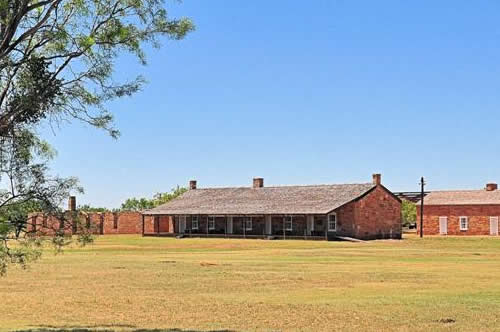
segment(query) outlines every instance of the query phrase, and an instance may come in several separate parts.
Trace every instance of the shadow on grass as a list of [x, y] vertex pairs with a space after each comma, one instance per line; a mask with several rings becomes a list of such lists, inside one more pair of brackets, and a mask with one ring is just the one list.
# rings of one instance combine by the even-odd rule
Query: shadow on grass
[[[143, 329], [130, 325], [104, 325], [106, 326], [92, 327], [72, 327], [66, 326], [62, 327], [48, 326], [42, 326], [34, 328], [26, 329], [16, 330], [13, 332], [114, 332], [115, 328], [124, 329], [130, 332], [202, 332], [201, 330], [185, 329], [172, 328], [164, 329]], [[236, 332], [231, 330], [211, 330], [206, 332]]]

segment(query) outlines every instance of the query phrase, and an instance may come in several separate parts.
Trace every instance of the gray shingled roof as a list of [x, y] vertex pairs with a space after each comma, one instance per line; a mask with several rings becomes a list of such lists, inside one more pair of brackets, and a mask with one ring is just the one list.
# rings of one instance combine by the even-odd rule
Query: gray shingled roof
[[[492, 191], [488, 191], [484, 190], [468, 190], [446, 191], [431, 191], [424, 199], [424, 206], [427, 205], [500, 205], [500, 191], [496, 190]], [[420, 201], [416, 204], [420, 205]]]
[[161, 214], [170, 215], [197, 214], [229, 215], [246, 214], [325, 214], [361, 196], [374, 188], [374, 183], [360, 184], [316, 185], [310, 186], [289, 186], [254, 188], [245, 187], [196, 189], [188, 191], [179, 197], [167, 203], [143, 213], [149, 215], [157, 215]]

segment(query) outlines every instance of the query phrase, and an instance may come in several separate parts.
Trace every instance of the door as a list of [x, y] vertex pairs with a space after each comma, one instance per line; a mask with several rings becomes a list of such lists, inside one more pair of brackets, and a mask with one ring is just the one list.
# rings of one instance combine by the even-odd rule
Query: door
[[186, 228], [186, 216], [179, 216], [179, 233], [184, 233]]
[[265, 218], [265, 229], [266, 235], [271, 235], [272, 233], [272, 224], [271, 217], [270, 215], [266, 215]]
[[497, 236], [498, 234], [499, 222], [499, 218], [497, 217], [490, 217], [490, 235], [492, 235]]
[[233, 218], [232, 216], [228, 216], [227, 219], [227, 234], [232, 234], [233, 232]]
[[447, 233], [447, 217], [439, 217], [439, 233], [442, 235], [446, 235]]

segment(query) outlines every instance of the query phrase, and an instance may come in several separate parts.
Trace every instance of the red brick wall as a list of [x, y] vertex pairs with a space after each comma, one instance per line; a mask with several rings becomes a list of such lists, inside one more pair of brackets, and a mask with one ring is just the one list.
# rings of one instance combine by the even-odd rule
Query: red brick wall
[[104, 220], [103, 228], [104, 234], [142, 234], [142, 216], [140, 212], [136, 212], [126, 211], [127, 212], [108, 213], [104, 213], [103, 222]]
[[[40, 214], [31, 214], [28, 219], [27, 231], [31, 233], [35, 233], [40, 236], [51, 236], [55, 234], [55, 232], [59, 230], [61, 225], [60, 221], [56, 218], [52, 216], [47, 216]], [[71, 226], [67, 223], [63, 225], [65, 234], [72, 234]]]
[[361, 239], [401, 238], [402, 229], [401, 228], [401, 202], [382, 186], [377, 186], [376, 188], [360, 199], [355, 202], [354, 217], [354, 226], [353, 237]]
[[169, 233], [173, 232], [173, 229], [172, 218], [168, 216], [159, 216], [157, 217], [158, 219], [159, 231], [163, 233]]
[[[354, 226], [355, 218], [356, 200], [341, 207], [335, 211], [336, 213], [337, 222], [336, 226], [336, 230], [335, 234], [341, 236], [354, 236]], [[328, 223], [329, 222], [325, 221], [325, 227], [328, 227]]]
[[[89, 221], [93, 234], [142, 234], [142, 216], [140, 212], [123, 212], [113, 213], [109, 212], [105, 213], [80, 213], [78, 217], [83, 226]], [[29, 217], [28, 232], [33, 231], [35, 226], [36, 232], [40, 235], [53, 235], [60, 226], [60, 222], [57, 218], [50, 216], [45, 216], [41, 214], [34, 214]], [[146, 217], [145, 223], [146, 229], [152, 231], [153, 222], [151, 217]], [[68, 221], [65, 225], [65, 233], [70, 235], [73, 231]], [[168, 228], [168, 223], [166, 227], [162, 225], [163, 229]]]
[[[490, 235], [490, 216], [500, 216], [500, 205], [459, 205], [455, 206], [451, 205], [425, 205], [424, 199], [424, 212], [423, 225], [424, 235], [439, 235], [439, 217], [447, 217], [447, 235]], [[459, 217], [464, 216], [468, 217], [468, 230], [464, 231], [460, 230]], [[417, 231], [420, 235], [420, 207], [417, 205]]]
[[[155, 224], [155, 220], [153, 216], [145, 216], [145, 233], [155, 233], [156, 231]], [[142, 224], [142, 219], [141, 222]]]

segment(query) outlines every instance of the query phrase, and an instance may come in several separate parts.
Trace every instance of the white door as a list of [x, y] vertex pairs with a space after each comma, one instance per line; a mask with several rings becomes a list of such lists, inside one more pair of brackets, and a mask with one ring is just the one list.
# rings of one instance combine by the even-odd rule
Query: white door
[[227, 234], [232, 234], [233, 232], [233, 218], [232, 216], [228, 216], [227, 219], [227, 231], [226, 229]]
[[442, 235], [446, 235], [447, 233], [447, 217], [439, 217], [439, 233]]
[[179, 233], [184, 233], [186, 228], [186, 216], [179, 216]]
[[494, 235], [497, 236], [498, 234], [499, 222], [499, 218], [497, 217], [490, 217], [490, 235]]
[[271, 235], [272, 233], [272, 216], [268, 215], [266, 215], [265, 218], [265, 231], [267, 235]]

